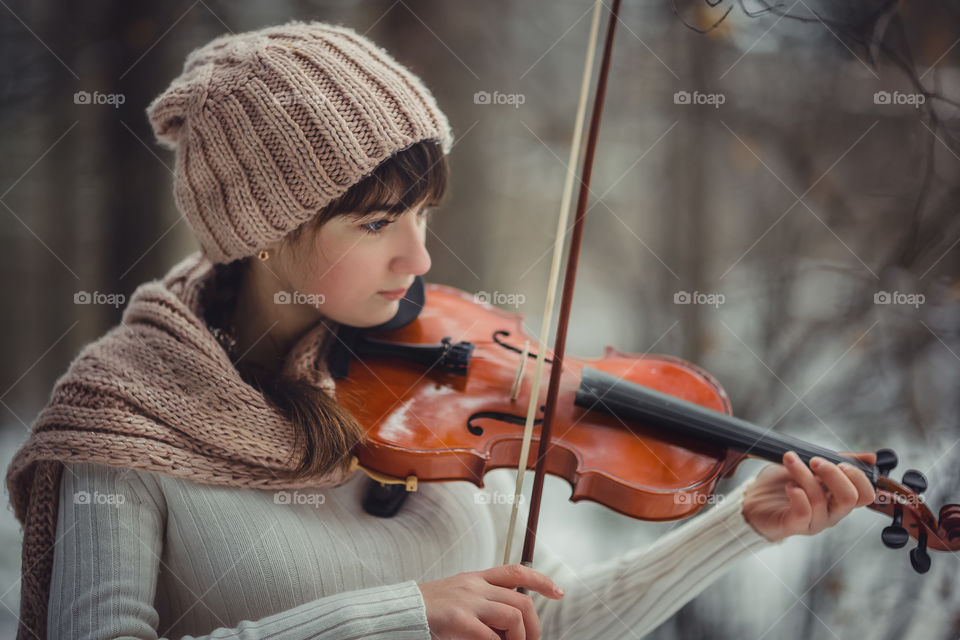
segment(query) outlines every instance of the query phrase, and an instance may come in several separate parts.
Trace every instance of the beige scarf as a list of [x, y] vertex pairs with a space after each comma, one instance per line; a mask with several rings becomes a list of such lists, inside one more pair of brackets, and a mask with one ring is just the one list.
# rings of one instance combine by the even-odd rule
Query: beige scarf
[[[39, 413], [27, 442], [18, 450], [5, 476], [16, 518], [23, 524], [20, 619], [17, 640], [46, 637], [47, 611], [63, 461], [84, 461], [175, 475], [201, 483], [258, 488], [299, 488], [307, 486], [337, 486], [353, 474], [338, 471], [322, 477], [294, 482], [282, 479], [296, 466], [293, 426], [253, 387], [243, 381], [229, 357], [202, 319], [201, 291], [214, 272], [212, 263], [198, 251], [173, 267], [161, 280], [144, 283], [135, 290], [119, 324], [83, 349], [55, 385], [48, 405]], [[333, 383], [323, 357], [334, 335], [320, 322], [299, 339], [286, 357], [283, 372], [306, 380], [335, 397]]]

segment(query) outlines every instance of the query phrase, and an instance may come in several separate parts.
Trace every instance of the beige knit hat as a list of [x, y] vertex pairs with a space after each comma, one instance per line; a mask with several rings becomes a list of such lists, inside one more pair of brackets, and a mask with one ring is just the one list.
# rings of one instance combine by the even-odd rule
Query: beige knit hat
[[174, 199], [195, 233], [205, 254], [214, 262], [227, 262], [254, 254], [316, 215], [322, 208], [373, 171], [383, 160], [415, 143], [433, 138], [448, 153], [453, 142], [449, 123], [422, 82], [377, 45], [348, 28], [320, 23], [292, 23], [218, 38], [188, 54], [182, 74], [148, 107], [147, 113], [158, 142], [176, 152]]

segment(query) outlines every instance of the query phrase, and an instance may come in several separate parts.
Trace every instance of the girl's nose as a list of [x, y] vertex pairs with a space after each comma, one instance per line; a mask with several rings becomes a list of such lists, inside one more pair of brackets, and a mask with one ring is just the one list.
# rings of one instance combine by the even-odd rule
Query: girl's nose
[[400, 217], [397, 223], [401, 229], [399, 236], [400, 243], [399, 254], [394, 260], [394, 270], [405, 273], [411, 273], [415, 275], [422, 275], [429, 271], [431, 264], [430, 255], [425, 246], [426, 222], [414, 212], [410, 212]]

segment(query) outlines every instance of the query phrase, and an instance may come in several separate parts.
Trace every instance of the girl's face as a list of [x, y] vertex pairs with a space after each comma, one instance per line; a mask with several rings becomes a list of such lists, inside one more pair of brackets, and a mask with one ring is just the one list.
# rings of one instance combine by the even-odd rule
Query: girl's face
[[293, 251], [284, 253], [281, 261], [285, 279], [291, 288], [291, 303], [314, 306], [319, 313], [339, 323], [359, 327], [375, 326], [391, 319], [399, 308], [399, 298], [385, 296], [381, 292], [409, 288], [417, 275], [425, 274], [431, 266], [431, 260], [425, 246], [426, 227], [429, 210], [422, 204], [397, 215], [389, 215], [384, 211], [373, 212], [361, 219], [340, 215], [329, 220], [313, 233], [304, 233], [294, 241]]

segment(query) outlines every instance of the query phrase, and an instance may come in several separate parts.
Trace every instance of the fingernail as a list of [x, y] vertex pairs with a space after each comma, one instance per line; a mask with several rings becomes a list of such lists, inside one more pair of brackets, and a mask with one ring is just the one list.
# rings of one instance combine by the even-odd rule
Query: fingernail
[[816, 469], [820, 467], [823, 461], [821, 458], [820, 458], [814, 457], [816, 458], [812, 458], [810, 462], [810, 466], [812, 469]]
[[564, 594], [564, 590], [558, 586], [554, 584], [554, 588], [557, 594], [561, 596], [565, 595]]

